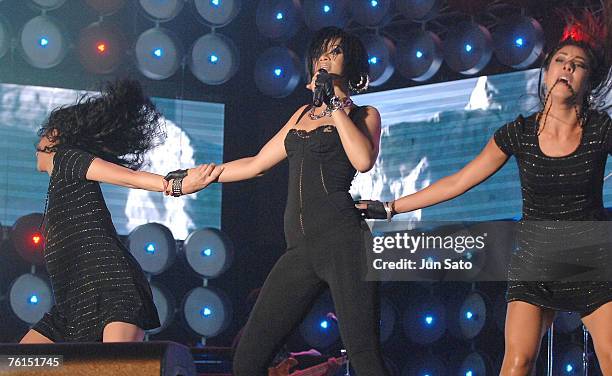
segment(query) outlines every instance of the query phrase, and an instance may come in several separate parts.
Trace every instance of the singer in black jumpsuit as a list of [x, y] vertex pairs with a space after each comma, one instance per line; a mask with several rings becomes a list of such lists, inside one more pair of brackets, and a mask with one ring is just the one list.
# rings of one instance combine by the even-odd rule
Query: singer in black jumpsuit
[[[345, 151], [339, 132], [332, 120], [307, 132], [296, 125], [312, 108], [305, 108], [284, 137], [284, 146], [289, 163], [289, 177], [288, 196], [284, 219], [284, 226], [287, 250], [274, 266], [264, 284], [244, 330], [234, 357], [234, 376], [267, 375], [268, 366], [288, 335], [299, 325], [319, 295], [329, 286], [334, 303], [341, 336], [352, 366], [359, 376], [387, 376], [379, 349], [379, 327], [380, 323], [378, 283], [366, 281], [366, 243], [371, 240], [371, 232], [355, 207], [349, 189], [356, 171]], [[355, 125], [360, 123], [356, 118], [369, 110], [365, 107], [352, 107], [348, 115]]]

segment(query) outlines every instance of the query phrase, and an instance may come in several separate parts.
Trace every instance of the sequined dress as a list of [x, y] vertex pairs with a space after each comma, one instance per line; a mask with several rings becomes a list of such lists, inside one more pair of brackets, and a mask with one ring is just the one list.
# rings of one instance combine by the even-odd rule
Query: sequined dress
[[[587, 227], [583, 221], [607, 221], [602, 196], [605, 166], [608, 154], [612, 153], [612, 128], [611, 119], [607, 114], [591, 111], [585, 125], [580, 143], [576, 149], [566, 156], [554, 157], [545, 155], [539, 147], [536, 116], [521, 117], [499, 128], [494, 135], [495, 142], [504, 153], [516, 157], [520, 177], [523, 209], [519, 229], [523, 231], [523, 238], [519, 237], [519, 243], [528, 248], [541, 249], [532, 245], [543, 239], [554, 239], [549, 244], [561, 244], [565, 241], [571, 241], [573, 235], [583, 231], [591, 231], [593, 236], [604, 238], [610, 234], [594, 229], [598, 226], [607, 226], [607, 222], [593, 222]], [[607, 277], [592, 281], [578, 281], [556, 280], [538, 281], [509, 278], [507, 301], [524, 301], [542, 307], [556, 310], [578, 312], [584, 316], [612, 299], [612, 286]], [[530, 257], [520, 256], [522, 263], [538, 275], [550, 275], [555, 272], [547, 263], [537, 263], [539, 255], [535, 252], [523, 252]], [[608, 262], [612, 249], [608, 246], [590, 250], [589, 258], [599, 263]], [[536, 230], [539, 221], [556, 221], [568, 227], [549, 234]]]
[[44, 256], [54, 295], [54, 305], [32, 329], [57, 342], [86, 341], [101, 341], [105, 325], [116, 321], [134, 324], [143, 329], [152, 329], [160, 326], [158, 315], [153, 302], [150, 286], [140, 266], [122, 243], [116, 232], [98, 182], [87, 180], [86, 173], [95, 156], [82, 150], [64, 147], [58, 149], [53, 158], [54, 165], [49, 184], [48, 201], [44, 232], [45, 241]]

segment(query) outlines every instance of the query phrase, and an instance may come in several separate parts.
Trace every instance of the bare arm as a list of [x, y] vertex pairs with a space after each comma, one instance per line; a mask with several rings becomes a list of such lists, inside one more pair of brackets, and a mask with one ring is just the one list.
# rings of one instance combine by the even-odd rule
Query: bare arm
[[381, 120], [379, 112], [374, 107], [366, 107], [366, 114], [363, 120], [364, 124], [356, 125], [344, 111], [335, 111], [331, 114], [340, 137], [344, 149], [352, 165], [360, 172], [367, 172], [372, 168], [378, 156], [379, 150], [381, 127]]
[[301, 106], [277, 134], [264, 145], [257, 155], [228, 162], [221, 165], [223, 171], [220, 175], [218, 181], [223, 183], [239, 181], [249, 179], [261, 175], [287, 157], [284, 142], [286, 136], [288, 132], [295, 124], [299, 116], [303, 111], [306, 106]]
[[509, 157], [497, 146], [492, 137], [479, 155], [456, 173], [445, 177], [439, 180], [422, 190], [395, 200], [394, 204], [394, 208], [397, 213], [407, 212], [431, 206], [454, 198], [464, 193], [488, 178], [504, 165]]

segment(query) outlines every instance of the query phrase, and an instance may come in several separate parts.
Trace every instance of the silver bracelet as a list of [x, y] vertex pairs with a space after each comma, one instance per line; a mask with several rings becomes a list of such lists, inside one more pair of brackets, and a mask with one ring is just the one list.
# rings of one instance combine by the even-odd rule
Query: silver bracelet
[[392, 216], [392, 210], [389, 204], [389, 202], [384, 202], [383, 205], [387, 215], [387, 222], [391, 222]]

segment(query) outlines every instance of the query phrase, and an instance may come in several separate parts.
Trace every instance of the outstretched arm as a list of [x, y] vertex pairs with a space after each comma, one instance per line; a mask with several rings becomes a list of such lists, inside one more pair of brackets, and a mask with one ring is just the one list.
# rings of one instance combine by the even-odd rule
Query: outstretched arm
[[492, 137], [479, 155], [456, 173], [445, 177], [439, 180], [422, 190], [395, 200], [393, 204], [394, 210], [398, 213], [407, 212], [431, 206], [454, 198], [464, 193], [485, 180], [492, 175], [503, 166], [509, 157], [497, 146]]
[[239, 181], [249, 179], [261, 175], [287, 157], [284, 145], [285, 138], [288, 132], [295, 124], [298, 118], [306, 106], [301, 106], [277, 134], [264, 145], [257, 155], [232, 161], [222, 164], [223, 170], [217, 181], [222, 183]]

